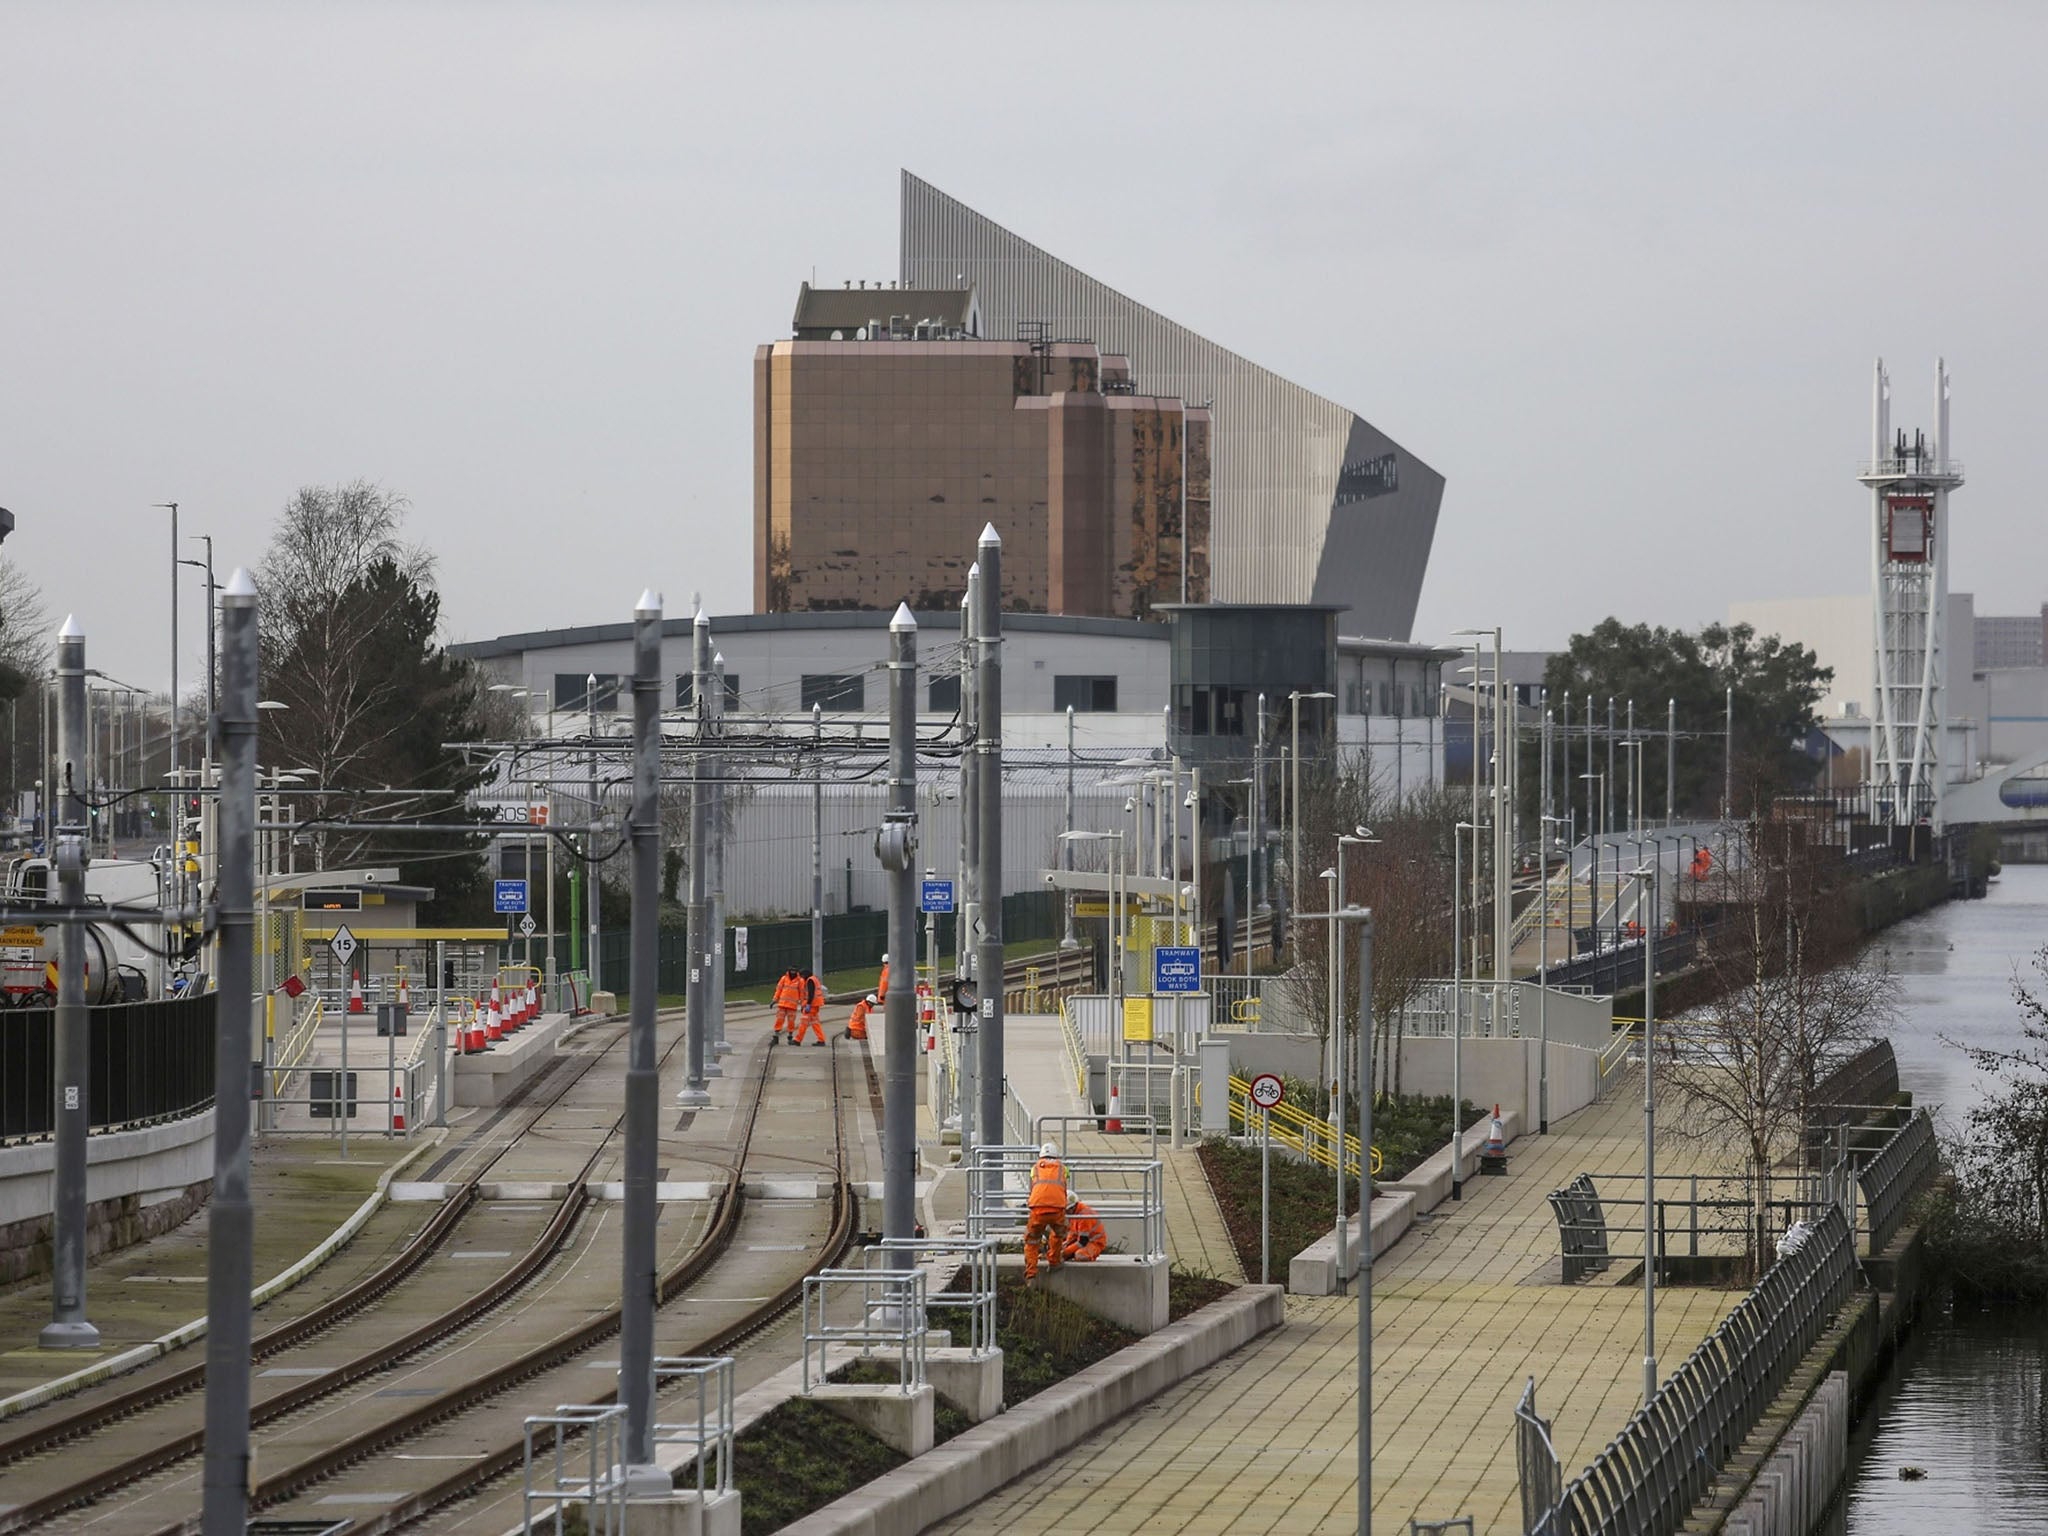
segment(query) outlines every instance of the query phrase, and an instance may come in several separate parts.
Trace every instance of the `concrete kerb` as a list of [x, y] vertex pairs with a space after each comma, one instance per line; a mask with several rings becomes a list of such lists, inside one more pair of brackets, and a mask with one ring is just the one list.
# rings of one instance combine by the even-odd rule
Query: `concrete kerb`
[[910, 1536], [962, 1511], [1168, 1389], [1211, 1366], [1284, 1320], [1283, 1292], [1276, 1286], [1246, 1286], [1060, 1382], [989, 1422], [981, 1424], [783, 1529], [786, 1536]]
[[[1371, 1215], [1376, 1260], [1410, 1229], [1417, 1215], [1432, 1210], [1450, 1195], [1452, 1180], [1451, 1144], [1447, 1141], [1443, 1148], [1398, 1181], [1379, 1181]], [[1338, 1293], [1335, 1257], [1335, 1232], [1318, 1239], [1289, 1261], [1288, 1290], [1305, 1295], [1330, 1295]], [[1465, 1178], [1476, 1173], [1479, 1155], [1491, 1131], [1489, 1116], [1464, 1130]], [[1354, 1216], [1348, 1221], [1345, 1280], [1356, 1274], [1359, 1249], [1359, 1218]], [[1522, 1139], [1520, 1111], [1508, 1110], [1502, 1116], [1504, 1140], [1509, 1146]]]
[[[207, 1320], [202, 1316], [148, 1342], [67, 1375], [0, 1400], [0, 1421], [43, 1405], [150, 1362], [205, 1335]], [[252, 1306], [260, 1306], [304, 1280], [356, 1236], [384, 1202], [397, 1175], [442, 1140], [444, 1132], [438, 1128], [424, 1133], [418, 1145], [380, 1174], [375, 1189], [338, 1228], [290, 1267], [252, 1290]]]

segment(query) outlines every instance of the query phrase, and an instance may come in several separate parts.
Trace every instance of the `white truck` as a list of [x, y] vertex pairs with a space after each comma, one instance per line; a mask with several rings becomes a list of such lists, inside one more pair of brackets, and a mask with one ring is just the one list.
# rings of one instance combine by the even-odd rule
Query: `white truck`
[[[154, 860], [114, 859], [89, 862], [86, 875], [87, 902], [107, 908], [113, 917], [124, 907], [151, 914], [152, 922], [137, 925], [134, 937], [112, 922], [87, 926], [86, 1002], [96, 1004], [144, 998], [150, 994], [150, 978], [166, 970], [146, 945], [162, 943], [162, 931], [152, 919], [162, 903], [160, 865]], [[59, 927], [18, 919], [0, 927], [0, 1004], [17, 1007], [43, 1007], [55, 1002]], [[54, 902], [57, 876], [50, 858], [24, 854], [0, 860], [0, 898], [9, 909], [32, 908]]]

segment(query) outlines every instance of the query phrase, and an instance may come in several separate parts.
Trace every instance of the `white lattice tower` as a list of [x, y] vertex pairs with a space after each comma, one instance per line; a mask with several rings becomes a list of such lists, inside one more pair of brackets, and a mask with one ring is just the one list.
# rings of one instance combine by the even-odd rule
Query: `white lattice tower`
[[1941, 831], [1945, 707], [1949, 492], [1963, 484], [1963, 466], [1949, 456], [1949, 380], [1944, 361], [1937, 361], [1933, 435], [1891, 430], [1889, 377], [1880, 358], [1874, 374], [1872, 458], [1859, 478], [1871, 491], [1875, 687], [1871, 763], [1873, 814], [1878, 822], [1901, 826], [1923, 821]]

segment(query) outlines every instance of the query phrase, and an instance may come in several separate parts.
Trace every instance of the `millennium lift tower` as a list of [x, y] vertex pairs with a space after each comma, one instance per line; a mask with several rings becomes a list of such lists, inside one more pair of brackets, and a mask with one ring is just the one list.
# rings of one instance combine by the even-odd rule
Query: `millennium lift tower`
[[1949, 457], [1949, 380], [1944, 361], [1936, 362], [1934, 435], [1890, 428], [1890, 381], [1881, 358], [1875, 367], [1871, 461], [1858, 479], [1871, 490], [1875, 685], [1871, 778], [1873, 819], [1895, 827], [1923, 824], [1940, 833], [1944, 751], [1949, 493], [1963, 483], [1963, 465]]

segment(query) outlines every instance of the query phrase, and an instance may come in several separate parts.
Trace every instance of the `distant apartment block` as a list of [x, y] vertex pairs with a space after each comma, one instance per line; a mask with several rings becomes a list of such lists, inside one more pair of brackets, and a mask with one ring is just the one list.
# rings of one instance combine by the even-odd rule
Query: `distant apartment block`
[[1146, 393], [1126, 357], [1042, 332], [997, 341], [981, 336], [979, 299], [972, 285], [917, 289], [878, 284], [800, 290], [789, 339], [760, 347], [755, 357], [755, 609], [762, 613], [887, 609], [906, 599], [921, 612], [958, 607], [980, 531], [991, 522], [1004, 539], [1004, 606], [1011, 611], [1146, 619], [1158, 604], [1208, 599], [1210, 412], [1171, 396]]
[[2013, 616], [1978, 616], [1975, 621], [1975, 668], [1980, 671], [2003, 669], [2040, 667], [2048, 663], [2048, 604], [2043, 604], [2040, 614]]

